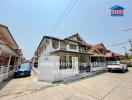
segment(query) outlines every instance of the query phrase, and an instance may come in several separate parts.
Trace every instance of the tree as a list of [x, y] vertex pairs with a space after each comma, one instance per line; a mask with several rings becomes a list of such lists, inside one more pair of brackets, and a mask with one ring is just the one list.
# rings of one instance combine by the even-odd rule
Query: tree
[[129, 59], [129, 54], [127, 53], [125, 53], [125, 59], [129, 60], [127, 59]]

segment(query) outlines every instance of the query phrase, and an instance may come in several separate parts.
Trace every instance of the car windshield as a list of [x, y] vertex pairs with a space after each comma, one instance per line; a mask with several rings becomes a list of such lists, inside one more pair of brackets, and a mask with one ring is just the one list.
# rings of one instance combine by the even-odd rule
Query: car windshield
[[27, 64], [21, 64], [20, 69], [19, 67], [20, 70], [25, 69], [29, 69], [30, 67], [30, 65], [26, 63]]

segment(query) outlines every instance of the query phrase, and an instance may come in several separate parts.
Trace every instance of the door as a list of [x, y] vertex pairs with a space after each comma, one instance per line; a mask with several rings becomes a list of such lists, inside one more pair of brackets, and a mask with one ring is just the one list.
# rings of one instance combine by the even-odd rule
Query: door
[[74, 73], [79, 74], [78, 61], [78, 57], [72, 57], [72, 67], [74, 71]]

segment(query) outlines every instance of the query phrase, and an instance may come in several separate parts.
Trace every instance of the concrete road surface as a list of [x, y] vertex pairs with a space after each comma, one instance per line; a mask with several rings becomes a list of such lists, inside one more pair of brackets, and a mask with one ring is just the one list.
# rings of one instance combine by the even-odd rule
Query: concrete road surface
[[[40, 90], [35, 92], [31, 92], [26, 94], [12, 97], [9, 95], [5, 95], [7, 96], [0, 97], [0, 100], [132, 100], [132, 68], [129, 68], [129, 71], [125, 73], [106, 73], [84, 79], [74, 82], [67, 84], [60, 84], [59, 86], [53, 87], [48, 86], [50, 87], [44, 89], [40, 89]], [[8, 93], [8, 89], [6, 89], [3, 93], [1, 91], [0, 95], [5, 93], [6, 93], [6, 90], [7, 90]], [[20, 87], [24, 87], [22, 86], [17, 86], [17, 83], [16, 85], [17, 89], [20, 89]], [[16, 89], [15, 87], [15, 83], [14, 82], [14, 87], [12, 87], [12, 90]], [[24, 79], [20, 79], [20, 81], [24, 81]], [[26, 80], [27, 82], [32, 80]], [[8, 87], [5, 86], [5, 88], [8, 88]], [[8, 83], [8, 85], [10, 84], [12, 83]]]
[[6, 81], [1, 83], [0, 86], [0, 100], [4, 99], [15, 100], [12, 98], [20, 97], [24, 95], [30, 94], [31, 93], [36, 92], [49, 87], [52, 86], [51, 84], [47, 83], [38, 82], [35, 78], [34, 74], [32, 72], [31, 76], [19, 78], [17, 78], [9, 80]]

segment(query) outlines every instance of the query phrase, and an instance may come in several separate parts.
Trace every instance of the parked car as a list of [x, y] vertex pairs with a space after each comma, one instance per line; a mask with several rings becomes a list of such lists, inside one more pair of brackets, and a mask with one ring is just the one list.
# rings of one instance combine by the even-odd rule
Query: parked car
[[26, 76], [30, 76], [31, 74], [31, 67], [27, 62], [26, 64], [22, 64], [16, 68], [16, 71], [14, 73], [14, 77]]
[[128, 68], [126, 64], [121, 64], [120, 61], [110, 61], [108, 62], [107, 63], [107, 68], [109, 72], [116, 71], [122, 71], [124, 73], [126, 71], [128, 71]]

